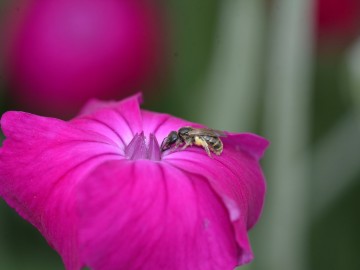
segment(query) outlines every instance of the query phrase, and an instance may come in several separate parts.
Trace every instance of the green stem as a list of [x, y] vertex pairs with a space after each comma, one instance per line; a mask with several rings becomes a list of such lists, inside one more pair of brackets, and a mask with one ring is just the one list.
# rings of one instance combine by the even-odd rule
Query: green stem
[[314, 201], [313, 216], [316, 217], [325, 209], [335, 201], [335, 199], [340, 197], [353, 182], [360, 171], [360, 139], [360, 127], [357, 123], [357, 120], [354, 113], [350, 112], [340, 120], [337, 124], [315, 148], [313, 161], [314, 173], [314, 194], [321, 194], [321, 196], [316, 196]]
[[308, 160], [302, 158], [308, 146], [309, 128], [309, 111], [310, 85], [311, 55], [312, 2], [308, 0], [278, 0], [273, 3], [273, 11], [269, 38], [271, 38], [269, 61], [267, 73], [266, 101], [265, 114], [265, 132], [272, 144], [265, 158], [267, 168], [266, 173], [268, 181], [268, 192], [266, 206], [260, 228], [261, 234], [261, 244], [258, 248], [256, 265], [257, 269], [278, 270], [300, 270], [307, 269], [306, 244], [306, 235], [309, 218], [307, 211], [307, 203], [309, 199], [309, 167]]
[[217, 129], [230, 130], [236, 131], [243, 130], [250, 130], [254, 129], [255, 115], [258, 105], [258, 94], [259, 82], [258, 77], [261, 69], [260, 60], [261, 62], [262, 37], [264, 22], [264, 6], [262, 1], [246, 0], [242, 1], [224, 0], [222, 2], [216, 38], [215, 39], [215, 48], [214, 57], [209, 69], [203, 88], [199, 91], [201, 96], [195, 100], [200, 100], [201, 112], [199, 121]]

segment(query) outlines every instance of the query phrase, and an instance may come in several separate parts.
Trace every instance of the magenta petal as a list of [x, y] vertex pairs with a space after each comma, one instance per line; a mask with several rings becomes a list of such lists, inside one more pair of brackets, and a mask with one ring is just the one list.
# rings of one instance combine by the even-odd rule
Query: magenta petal
[[223, 203], [227, 208], [235, 230], [238, 243], [241, 249], [241, 253], [239, 259], [240, 264], [248, 263], [253, 257], [249, 241], [248, 242], [247, 232], [257, 221], [261, 213], [264, 201], [265, 191], [265, 183], [261, 168], [258, 162], [268, 144], [266, 140], [258, 136], [251, 134], [241, 134], [237, 135], [230, 135], [223, 139], [224, 147], [223, 153], [219, 156], [213, 155], [213, 158], [209, 158], [204, 150], [199, 147], [190, 147], [183, 151], [179, 151], [166, 156], [165, 160], [170, 164], [176, 168], [180, 168], [189, 173], [204, 176], [209, 182], [212, 187], [222, 199]]
[[242, 150], [253, 156], [258, 160], [263, 157], [265, 151], [269, 144], [269, 142], [263, 138], [257, 135], [249, 133], [245, 133], [239, 134], [229, 133], [230, 136], [226, 137], [227, 138], [222, 138], [226, 143], [237, 150]]
[[133, 110], [139, 110], [139, 105], [143, 103], [143, 98], [141, 93], [138, 93], [131, 96], [120, 101], [105, 101], [94, 99], [91, 100], [87, 102], [81, 110], [79, 114], [80, 115], [85, 115], [92, 114], [96, 112], [101, 109], [107, 109], [116, 108], [121, 110], [124, 111], [128, 109]]
[[220, 269], [232, 269], [238, 264], [239, 250], [235, 240], [234, 231], [227, 210], [218, 195], [214, 192], [206, 179], [199, 175], [188, 173], [163, 163], [158, 163], [146, 160], [109, 162], [97, 168], [86, 181], [78, 185], [79, 199], [80, 243], [82, 250], [82, 259], [88, 267], [94, 270], [135, 269], [147, 269], [151, 270], [162, 269], [182, 270], [187, 269], [201, 270]]
[[109, 139], [93, 131], [79, 129], [71, 124], [55, 119], [40, 117], [20, 112], [8, 112], [1, 118], [1, 125], [6, 138], [0, 151], [0, 196], [23, 217], [34, 225], [60, 254], [63, 259], [67, 269], [79, 269], [80, 265], [77, 237], [77, 218], [75, 208], [75, 197], [74, 188], [84, 177], [87, 173], [99, 164], [107, 160], [122, 159], [117, 146]]
[[84, 106], [83, 106], [78, 114], [78, 116], [82, 116], [91, 114], [101, 109], [111, 108], [116, 107], [119, 102], [120, 101], [105, 101], [96, 99], [92, 99], [88, 101], [87, 102]]
[[124, 154], [125, 146], [128, 145], [135, 135], [139, 134], [143, 131], [142, 124], [142, 118], [140, 108], [140, 103], [142, 100], [141, 94], [137, 94], [119, 102], [105, 102], [93, 100], [87, 104], [80, 114], [81, 115], [71, 121], [73, 124], [84, 129], [95, 131], [111, 139], [122, 149], [122, 153]]

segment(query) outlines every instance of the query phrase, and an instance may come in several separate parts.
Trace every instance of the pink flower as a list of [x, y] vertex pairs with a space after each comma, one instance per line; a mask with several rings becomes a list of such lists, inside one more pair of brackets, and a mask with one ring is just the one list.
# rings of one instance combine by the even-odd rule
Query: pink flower
[[257, 221], [263, 207], [265, 184], [259, 162], [268, 144], [267, 140], [252, 134], [241, 134], [227, 133], [227, 137], [222, 138], [224, 149], [221, 155], [210, 158], [202, 148], [195, 146], [182, 150], [160, 152], [159, 144], [170, 132], [184, 126], [201, 127], [197, 124], [167, 115], [139, 109], [140, 95], [136, 95], [119, 102], [103, 103], [95, 101], [88, 104], [79, 116], [68, 122], [51, 118], [42, 117], [22, 112], [7, 112], [2, 116], [1, 125], [6, 138], [0, 151], [0, 196], [23, 217], [34, 225], [61, 256], [67, 269], [74, 270], [86, 266], [96, 270], [127, 269], [217, 269], [226, 270], [251, 261], [253, 257], [247, 233]]
[[10, 19], [13, 35], [8, 50], [8, 59], [6, 68], [9, 72], [8, 78], [12, 96], [21, 107], [41, 114], [62, 116], [66, 113], [74, 114], [90, 98], [110, 99], [128, 96], [152, 82], [158, 74], [163, 60], [164, 34], [162, 22], [162, 16], [159, 5], [141, 0], [30, 0], [23, 4], [16, 4], [21, 7], [21, 11]]
[[315, 32], [319, 49], [326, 52], [328, 51], [332, 52], [345, 49], [360, 35], [360, 1], [356, 0], [317, 0], [316, 5]]

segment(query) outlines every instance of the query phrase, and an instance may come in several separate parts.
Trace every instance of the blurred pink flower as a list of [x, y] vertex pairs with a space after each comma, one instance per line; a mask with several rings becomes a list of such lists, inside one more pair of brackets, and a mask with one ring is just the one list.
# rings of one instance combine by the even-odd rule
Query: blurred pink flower
[[6, 138], [0, 151], [0, 196], [23, 217], [34, 225], [61, 256], [67, 269], [78, 270], [84, 265], [96, 270], [127, 269], [170, 269], [174, 270], [193, 269], [216, 269], [227, 270], [251, 261], [253, 257], [247, 232], [257, 222], [262, 210], [265, 192], [265, 182], [259, 162], [268, 144], [265, 139], [249, 133], [237, 134], [227, 132], [228, 136], [223, 138], [224, 148], [222, 155], [210, 158], [201, 147], [190, 147], [185, 150], [160, 152], [159, 144], [169, 132], [188, 125], [198, 127], [200, 125], [167, 115], [139, 109], [140, 94], [119, 102], [101, 103], [96, 101], [90, 102], [79, 116], [68, 122], [51, 118], [42, 117], [22, 112], [7, 112], [2, 116], [1, 125]]
[[326, 52], [327, 51], [333, 52], [338, 50], [342, 50], [348, 47], [360, 34], [360, 0], [316, 0], [316, 28], [315, 30], [319, 49]]
[[163, 59], [164, 36], [161, 12], [159, 5], [155, 1], [129, 0], [30, 0], [18, 5], [22, 11], [10, 20], [18, 27], [12, 27], [12, 40], [9, 45], [8, 56], [8, 65], [10, 86], [16, 103], [23, 108], [34, 112], [57, 116], [72, 115], [90, 98], [110, 99], [124, 97], [132, 93], [137, 92], [139, 87], [144, 88], [159, 74]]

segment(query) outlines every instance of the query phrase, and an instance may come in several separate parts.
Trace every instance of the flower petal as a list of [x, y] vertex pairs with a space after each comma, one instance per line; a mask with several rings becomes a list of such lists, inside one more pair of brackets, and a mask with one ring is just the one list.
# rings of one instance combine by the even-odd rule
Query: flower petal
[[1, 120], [2, 128], [6, 138], [0, 151], [0, 196], [24, 218], [33, 224], [44, 236], [55, 249], [61, 254], [67, 269], [79, 269], [81, 262], [78, 255], [77, 237], [76, 233], [77, 219], [74, 203], [75, 199], [74, 186], [91, 170], [99, 164], [107, 160], [123, 159], [119, 152], [119, 148], [110, 140], [102, 135], [92, 131], [80, 129], [70, 123], [20, 112], [9, 112], [4, 114]]
[[124, 156], [125, 146], [128, 145], [135, 135], [142, 133], [142, 119], [140, 109], [140, 103], [142, 100], [141, 94], [137, 94], [118, 102], [106, 102], [93, 100], [86, 105], [78, 117], [72, 120], [73, 124], [85, 129], [95, 131], [113, 140], [122, 150]]
[[223, 203], [227, 207], [230, 218], [233, 222], [234, 227], [238, 243], [242, 251], [239, 258], [239, 264], [249, 263], [253, 257], [249, 241], [248, 242], [247, 232], [257, 221], [261, 213], [263, 205], [265, 193], [265, 181], [258, 160], [263, 153], [268, 144], [266, 140], [258, 136], [251, 134], [246, 134], [230, 135], [223, 139], [224, 147], [223, 153], [219, 156], [214, 155], [211, 159], [201, 147], [190, 147], [183, 151], [174, 152], [166, 156], [164, 160], [176, 168], [181, 168], [189, 173], [201, 175], [205, 177], [212, 187], [222, 199]]
[[182, 270], [186, 269], [199, 270], [232, 269], [236, 266], [239, 252], [234, 235], [234, 231], [226, 209], [218, 195], [214, 192], [206, 179], [199, 175], [185, 172], [181, 169], [177, 169], [167, 164], [145, 160], [112, 162], [105, 163], [96, 169], [89, 177], [86, 182], [82, 182], [78, 187], [79, 198], [80, 241], [83, 259], [87, 266], [94, 270], [135, 269], [163, 269]]
[[226, 138], [222, 138], [225, 142], [233, 147], [235, 147], [235, 151], [240, 149], [246, 152], [254, 157], [258, 160], [262, 158], [266, 149], [268, 148], [269, 142], [265, 139], [257, 135], [250, 133], [234, 134], [236, 133], [228, 133], [229, 136]]

